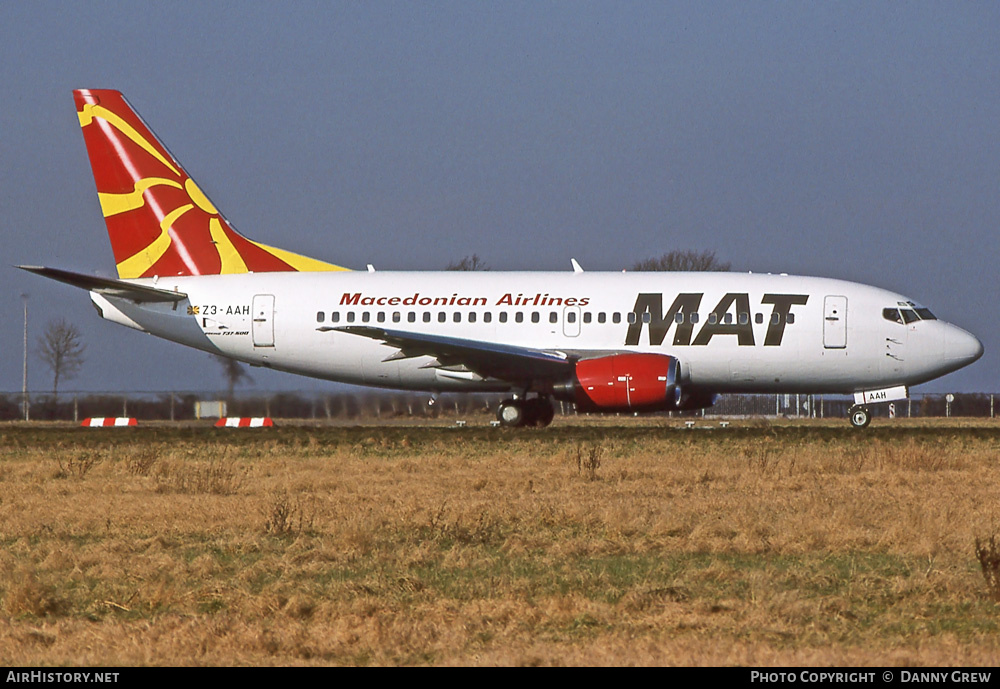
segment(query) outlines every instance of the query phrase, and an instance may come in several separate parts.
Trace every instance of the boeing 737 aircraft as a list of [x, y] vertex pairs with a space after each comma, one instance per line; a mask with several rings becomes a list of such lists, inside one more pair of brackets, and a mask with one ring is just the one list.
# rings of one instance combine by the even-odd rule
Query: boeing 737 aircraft
[[816, 277], [729, 273], [584, 272], [575, 261], [567, 272], [357, 272], [251, 241], [233, 228], [119, 92], [111, 90], [77, 90], [74, 97], [120, 279], [101, 278], [52, 268], [20, 266], [26, 270], [86, 289], [102, 318], [173, 341], [254, 365], [333, 381], [434, 393], [457, 391], [510, 393], [496, 411], [502, 426], [546, 425], [553, 420], [553, 400], [569, 401], [585, 412], [641, 412], [697, 409], [711, 405], [719, 393], [835, 393], [856, 395], [849, 421], [860, 428], [871, 422], [870, 404], [907, 398], [909, 388], [977, 361], [984, 349], [977, 338], [902, 295], [872, 286]]

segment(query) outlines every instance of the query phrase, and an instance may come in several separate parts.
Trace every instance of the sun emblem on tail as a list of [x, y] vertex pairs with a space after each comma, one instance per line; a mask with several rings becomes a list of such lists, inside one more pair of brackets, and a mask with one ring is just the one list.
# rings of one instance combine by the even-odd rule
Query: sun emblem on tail
[[80, 123], [91, 160], [100, 203], [110, 236], [119, 276], [125, 278], [177, 275], [231, 274], [253, 272], [347, 270], [341, 267], [254, 242], [239, 234], [118, 92], [101, 90], [74, 91]]

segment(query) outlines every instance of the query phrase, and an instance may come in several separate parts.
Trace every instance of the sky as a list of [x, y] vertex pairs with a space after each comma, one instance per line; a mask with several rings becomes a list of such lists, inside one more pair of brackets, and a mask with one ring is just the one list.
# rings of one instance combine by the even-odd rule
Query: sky
[[[673, 250], [712, 251], [735, 270], [828, 276], [872, 284], [905, 294], [981, 338], [987, 353], [970, 367], [915, 389], [919, 392], [1000, 392], [1000, 321], [986, 306], [1000, 301], [995, 271], [1000, 241], [1000, 4], [984, 2], [499, 2], [132, 2], [0, 2], [0, 78], [7, 104], [0, 112], [0, 232], [5, 260], [0, 267], [0, 392], [22, 389], [23, 294], [28, 295], [29, 389], [45, 391], [52, 380], [33, 350], [46, 323], [62, 317], [80, 327], [87, 349], [81, 374], [60, 389], [95, 391], [213, 390], [225, 387], [220, 366], [205, 354], [100, 320], [84, 292], [16, 270], [15, 264], [44, 265], [113, 277], [114, 265], [71, 95], [73, 88], [120, 89], [233, 224], [256, 241], [357, 269], [437, 270], [475, 253], [494, 270], [569, 270], [572, 257], [588, 270], [618, 270]], [[321, 390], [332, 384], [254, 369], [252, 390]]]

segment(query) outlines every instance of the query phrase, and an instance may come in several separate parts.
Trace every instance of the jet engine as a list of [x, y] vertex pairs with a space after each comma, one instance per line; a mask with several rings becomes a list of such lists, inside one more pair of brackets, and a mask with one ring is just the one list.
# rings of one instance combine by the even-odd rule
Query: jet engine
[[574, 403], [580, 411], [587, 412], [641, 411], [672, 410], [678, 409], [682, 401], [679, 361], [675, 357], [657, 354], [625, 353], [577, 361], [572, 378], [553, 386], [552, 394], [557, 399]]

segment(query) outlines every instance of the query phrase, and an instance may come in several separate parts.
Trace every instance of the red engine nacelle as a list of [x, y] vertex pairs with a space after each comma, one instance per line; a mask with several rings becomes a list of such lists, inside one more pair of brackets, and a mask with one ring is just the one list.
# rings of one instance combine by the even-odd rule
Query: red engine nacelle
[[553, 395], [558, 399], [575, 403], [580, 411], [647, 411], [676, 409], [681, 399], [679, 362], [676, 358], [666, 354], [621, 354], [578, 361], [572, 379], [554, 387]]

